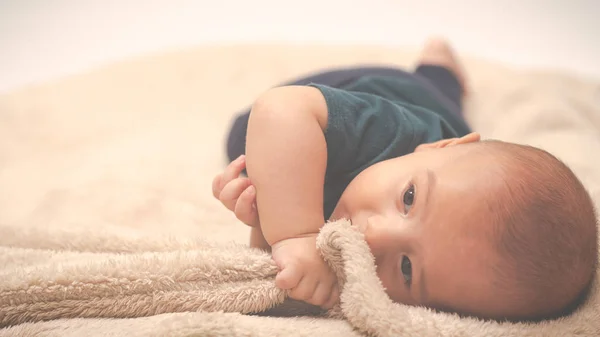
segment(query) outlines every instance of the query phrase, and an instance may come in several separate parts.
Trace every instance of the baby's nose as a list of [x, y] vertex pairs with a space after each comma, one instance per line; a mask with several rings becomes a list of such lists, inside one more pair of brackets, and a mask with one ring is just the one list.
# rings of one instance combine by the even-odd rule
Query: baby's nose
[[391, 232], [390, 223], [384, 216], [378, 215], [373, 215], [368, 218], [364, 227], [365, 229], [359, 228], [364, 234], [365, 240], [369, 246], [373, 254], [377, 257], [377, 255], [381, 254], [385, 251], [389, 248], [387, 247], [393, 244], [393, 240], [391, 240]]

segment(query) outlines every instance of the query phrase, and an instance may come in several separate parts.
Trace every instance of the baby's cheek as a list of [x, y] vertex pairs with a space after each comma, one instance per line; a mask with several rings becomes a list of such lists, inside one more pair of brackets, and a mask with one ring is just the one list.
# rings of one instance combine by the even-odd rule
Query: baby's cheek
[[404, 283], [398, 280], [393, 276], [393, 272], [383, 266], [378, 265], [377, 269], [377, 273], [380, 280], [387, 294], [391, 300], [397, 303], [409, 305], [416, 305], [415, 301], [413, 300]]
[[382, 222], [377, 222], [376, 220], [370, 221], [376, 217], [372, 217], [367, 220], [361, 222], [360, 217], [354, 224], [358, 230], [364, 234], [365, 240], [369, 246], [373, 254], [376, 258], [380, 256], [387, 256], [397, 254], [397, 251], [400, 245], [394, 232], [389, 229], [389, 226]]

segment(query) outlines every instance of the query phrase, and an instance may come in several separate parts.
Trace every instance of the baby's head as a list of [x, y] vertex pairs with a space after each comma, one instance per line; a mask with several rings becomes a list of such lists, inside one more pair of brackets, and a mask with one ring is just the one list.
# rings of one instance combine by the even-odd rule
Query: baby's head
[[583, 298], [595, 273], [598, 256], [596, 215], [589, 195], [570, 169], [549, 153], [532, 147], [495, 141], [479, 141], [477, 134], [420, 146], [412, 154], [379, 163], [370, 167], [357, 176], [346, 189], [334, 211], [331, 219], [347, 218], [363, 232], [376, 260], [378, 274], [389, 296], [398, 302], [493, 319], [534, 320], [559, 316], [568, 312]]

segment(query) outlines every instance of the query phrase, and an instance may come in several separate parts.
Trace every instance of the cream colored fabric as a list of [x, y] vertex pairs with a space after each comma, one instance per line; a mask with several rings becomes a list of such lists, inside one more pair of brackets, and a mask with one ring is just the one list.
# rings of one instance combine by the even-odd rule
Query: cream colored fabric
[[[78, 336], [82, 335], [169, 336], [207, 335], [224, 336], [321, 335], [325, 336], [380, 335], [431, 336], [595, 336], [600, 334], [600, 301], [596, 287], [588, 304], [572, 316], [558, 321], [529, 325], [517, 325], [482, 322], [390, 303], [373, 272], [372, 258], [360, 235], [341, 223], [327, 225], [320, 237], [320, 246], [346, 281], [341, 309], [333, 318], [290, 318], [249, 316], [242, 314], [272, 308], [270, 314], [286, 315], [314, 311], [291, 301], [282, 304], [285, 295], [273, 286], [274, 266], [266, 254], [245, 248], [248, 230], [211, 198], [210, 180], [224, 166], [224, 136], [232, 116], [265, 89], [290, 77], [330, 66], [372, 63], [410, 65], [415, 54], [377, 47], [329, 47], [239, 46], [204, 48], [142, 58], [113, 65], [93, 72], [19, 90], [0, 98], [0, 326], [20, 324], [0, 331], [0, 336]], [[600, 199], [600, 110], [600, 86], [596, 83], [553, 73], [520, 72], [469, 59], [466, 64], [472, 83], [466, 118], [483, 136], [536, 145], [549, 150], [572, 166], [593, 195], [597, 206]]]

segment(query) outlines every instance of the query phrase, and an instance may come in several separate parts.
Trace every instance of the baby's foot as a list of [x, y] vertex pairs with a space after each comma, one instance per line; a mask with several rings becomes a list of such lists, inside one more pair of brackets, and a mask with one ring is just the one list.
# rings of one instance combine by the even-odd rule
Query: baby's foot
[[430, 38], [425, 44], [417, 62], [418, 65], [433, 65], [445, 67], [455, 75], [463, 90], [463, 96], [466, 96], [468, 89], [462, 67], [449, 43], [441, 38]]

